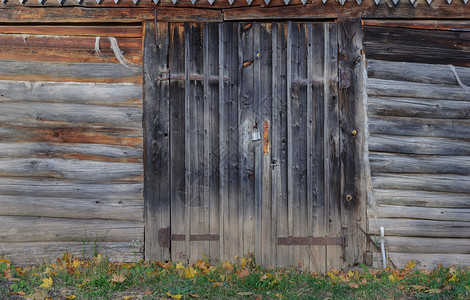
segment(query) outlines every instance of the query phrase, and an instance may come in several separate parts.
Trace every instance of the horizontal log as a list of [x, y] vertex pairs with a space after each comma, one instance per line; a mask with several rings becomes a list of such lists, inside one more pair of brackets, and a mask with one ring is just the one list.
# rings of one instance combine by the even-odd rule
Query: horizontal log
[[21, 81], [14, 81], [0, 80], [0, 102], [9, 101], [55, 102], [113, 105], [142, 105], [142, 85], [126, 83], [115, 84], [101, 83], [82, 83], [72, 82], [68, 83], [35, 81], [37, 82]]
[[[95, 51], [96, 43], [96, 37], [80, 36], [60, 36], [38, 35], [14, 34], [0, 34], [0, 49], [4, 47], [9, 47], [48, 48], [70, 49]], [[117, 43], [121, 51], [131, 50], [132, 51], [142, 51], [142, 38], [116, 38]], [[111, 46], [111, 42], [109, 38], [103, 37], [98, 42], [100, 51], [102, 50], [109, 49], [112, 51]]]
[[75, 182], [43, 179], [42, 180], [7, 178], [0, 178], [0, 195], [23, 196], [45, 197], [60, 198], [58, 197], [85, 199], [94, 199], [99, 198], [103, 199], [128, 200], [142, 200], [143, 183], [79, 183]]
[[470, 195], [464, 194], [455, 194], [444, 192], [431, 192], [419, 190], [407, 190], [401, 188], [397, 189], [374, 189], [373, 196], [377, 205], [389, 205], [412, 206], [444, 208], [451, 208], [470, 209], [470, 203], [469, 199]]
[[369, 150], [373, 151], [411, 154], [436, 155], [451, 155], [470, 156], [470, 142], [465, 140], [428, 137], [418, 137], [396, 136], [390, 135], [372, 134], [369, 138], [368, 142]]
[[437, 238], [411, 237], [397, 237], [391, 236], [386, 238], [387, 246], [387, 250], [390, 252], [421, 253], [463, 254], [470, 254], [470, 239], [462, 238]]
[[142, 147], [143, 141], [141, 128], [113, 128], [71, 127], [34, 127], [18, 126], [2, 125], [0, 128], [0, 140], [3, 142], [13, 142], [20, 143], [24, 142], [59, 143], [85, 143], [137, 147]]
[[443, 99], [459, 101], [469, 101], [469, 95], [467, 91], [459, 86], [441, 85], [399, 81], [369, 78], [367, 82], [367, 92], [369, 96], [376, 96], [385, 97], [389, 96], [394, 97], [433, 99], [441, 100]]
[[21, 159], [12, 159], [0, 160], [0, 177], [11, 177], [18, 178], [25, 177], [29, 178], [34, 177], [38, 178], [74, 180], [82, 183], [87, 182], [120, 182], [124, 183], [131, 182], [143, 182], [143, 164], [137, 163], [104, 162], [72, 159], [45, 158], [25, 158]]
[[470, 50], [450, 49], [427, 47], [424, 45], [413, 45], [389, 43], [382, 43], [378, 41], [363, 42], [367, 59], [387, 60], [392, 61], [400, 61], [433, 64], [451, 64], [457, 66], [470, 67], [470, 62], [466, 59], [470, 54]]
[[[470, 238], [470, 222], [452, 221], [445, 221], [423, 220], [399, 218], [382, 218], [378, 220], [380, 225], [385, 228], [385, 236], [395, 236], [418, 237], [454, 238]], [[373, 219], [369, 219], [369, 229], [371, 234], [378, 235], [381, 233]]]
[[463, 31], [470, 31], [470, 21], [460, 20], [457, 21], [453, 20], [449, 21], [445, 20], [390, 20], [364, 20], [363, 22], [364, 26], [375, 26], [388, 27], [411, 28], [415, 29], [438, 30]]
[[469, 139], [470, 135], [470, 120], [430, 119], [423, 119], [404, 117], [389, 117], [382, 116], [378, 117], [369, 117], [369, 129], [372, 134], [379, 134], [426, 137], [438, 137], [460, 139]]
[[73, 127], [77, 126], [86, 127], [103, 127], [110, 128], [114, 127], [129, 128], [138, 128], [142, 127], [142, 108], [135, 106], [93, 106], [82, 104], [54, 103], [41, 103], [21, 102], [6, 102], [2, 104], [2, 115], [0, 115], [0, 124], [35, 126], [68, 126]]
[[[458, 81], [448, 65], [441, 65], [391, 61], [369, 59], [367, 62], [367, 69], [368, 77], [372, 78], [399, 81], [416, 82], [435, 84], [458, 85]], [[465, 84], [470, 85], [470, 68], [460, 67], [454, 67], [461, 81]]]
[[[434, 50], [436, 54], [445, 57], [449, 55], [454, 50], [461, 50], [469, 53], [470, 47], [470, 32], [439, 30], [426, 30], [396, 27], [364, 26], [364, 40], [366, 44], [366, 52], [368, 43], [374, 43], [381, 46], [386, 50], [389, 45], [404, 46], [414, 46], [423, 48], [423, 51]], [[417, 56], [421, 55], [421, 53], [415, 53]]]
[[0, 22], [9, 23], [97, 23], [105, 23], [120, 22], [125, 23], [140, 22], [144, 20], [151, 20], [154, 18], [155, 8], [145, 8], [129, 7], [106, 9], [96, 9], [85, 7], [38, 7], [34, 9], [26, 7], [16, 7], [8, 7], [0, 9]]
[[385, 205], [378, 205], [375, 209], [368, 212], [368, 217], [378, 217], [380, 221], [380, 219], [385, 218], [393, 218], [414, 219], [425, 220], [448, 221], [455, 221], [470, 222], [470, 209], [464, 209], [440, 208], [418, 207], [407, 206]]
[[470, 176], [452, 175], [424, 175], [420, 174], [416, 175], [406, 174], [392, 174], [376, 173], [372, 178], [373, 187], [380, 189], [407, 189], [429, 191], [470, 194]]
[[7, 216], [23, 216], [80, 219], [97, 219], [110, 220], [133, 221], [143, 221], [143, 214], [144, 204], [142, 199], [138, 200], [120, 200], [93, 198], [87, 199], [65, 198], [36, 197], [32, 196], [17, 196], [1, 195], [0, 215]]
[[0, 158], [51, 158], [74, 159], [96, 161], [134, 163], [142, 163], [143, 154], [143, 150], [140, 148], [127, 147], [111, 145], [87, 144], [65, 144], [43, 143], [6, 143], [0, 142]]
[[18, 60], [0, 60], [0, 76], [1, 80], [33, 81], [74, 82], [116, 83], [122, 83], [126, 82], [142, 84], [142, 68], [138, 66], [131, 68], [126, 67], [120, 64], [73, 63], [53, 62], [45, 62]]
[[470, 156], [438, 156], [416, 155], [411, 155], [393, 154], [377, 152], [371, 152], [369, 157], [372, 173], [403, 173], [426, 174], [445, 174], [466, 175], [470, 175]]
[[470, 119], [470, 102], [462, 101], [433, 100], [414, 98], [382, 97], [369, 97], [368, 102], [368, 111], [369, 115], [382, 116], [411, 117], [418, 118], [451, 119]]
[[2, 225], [0, 229], [0, 243], [7, 243], [34, 242], [77, 242], [96, 241], [97, 243], [104, 242], [122, 242], [143, 241], [144, 223], [135, 221], [116, 221], [91, 219], [85, 220], [77, 219], [55, 218], [32, 217], [12, 216], [0, 216], [0, 221]]
[[174, 22], [223, 22], [223, 13], [219, 10], [208, 10], [196, 8], [188, 9], [173, 7], [163, 7], [157, 10], [156, 19], [161, 22], [165, 22], [169, 21]]
[[[101, 49], [101, 53], [98, 53], [93, 50], [69, 49], [52, 48], [54, 49], [44, 48], [16, 47], [2, 47], [0, 53], [0, 59], [19, 60], [33, 61], [58, 62], [85, 63], [105, 63], [120, 64], [120, 61], [116, 57], [114, 53], [111, 49]], [[129, 61], [134, 64], [138, 65], [142, 65], [142, 55], [141, 51], [134, 51], [126, 50], [123, 55]]]
[[[0, 26], [0, 34], [14, 34], [37, 35], [55, 35], [78, 36], [94, 36], [106, 37], [110, 36], [118, 38], [126, 37], [127, 38], [142, 38], [142, 26], [128, 24], [128, 26], [58, 26], [36, 25], [23, 26], [23, 25], [12, 26], [6, 25]], [[45, 4], [49, 2], [48, 0]]]
[[93, 241], [87, 241], [85, 242], [65, 242], [56, 243], [52, 242], [22, 243], [0, 243], [0, 252], [6, 258], [10, 259], [13, 264], [18, 265], [40, 264], [47, 263], [54, 263], [59, 258], [63, 257], [64, 253], [70, 253], [79, 258], [86, 259], [90, 259], [99, 253], [110, 261], [123, 262], [133, 262], [144, 258], [142, 252], [143, 242], [99, 242], [95, 244]]
[[319, 19], [336, 19], [339, 15], [354, 18], [378, 18], [399, 19], [432, 18], [440, 19], [447, 18], [467, 18], [465, 11], [469, 8], [462, 2], [454, 2], [450, 6], [446, 2], [434, 1], [429, 5], [423, 0], [417, 0], [413, 6], [409, 2], [401, 1], [395, 5], [391, 6], [387, 1], [381, 1], [377, 5], [372, 1], [364, 1], [359, 5], [353, 1], [346, 1], [344, 5], [340, 5], [336, 2], [330, 2], [320, 5], [316, 2], [308, 2], [305, 6], [291, 5], [276, 7], [262, 5], [236, 8], [223, 10], [225, 21], [270, 19], [310, 19], [313, 17]]
[[[408, 262], [413, 260], [418, 263], [417, 269], [433, 269], [439, 265], [442, 265], [446, 267], [454, 266], [465, 267], [470, 265], [470, 255], [466, 254], [458, 254], [428, 253], [407, 253], [389, 252], [388, 255], [389, 258], [393, 263], [396, 267], [403, 268], [408, 264]], [[374, 263], [373, 267], [381, 267], [381, 262], [380, 253], [374, 253]]]

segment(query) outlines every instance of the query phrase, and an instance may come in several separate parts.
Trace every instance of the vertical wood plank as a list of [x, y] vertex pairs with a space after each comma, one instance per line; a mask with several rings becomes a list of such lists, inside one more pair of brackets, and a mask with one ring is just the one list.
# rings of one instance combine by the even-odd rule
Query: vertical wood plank
[[[208, 228], [208, 233], [213, 234], [219, 234], [219, 206], [220, 202], [219, 187], [219, 164], [217, 152], [218, 144], [218, 112], [219, 82], [208, 82], [208, 76], [218, 76], [219, 64], [219, 25], [216, 23], [205, 23], [206, 32], [204, 32], [205, 62], [204, 70], [205, 76], [205, 80], [204, 84], [205, 90], [205, 125], [204, 134], [209, 136], [205, 138], [205, 155], [206, 159], [205, 164], [206, 175], [205, 186], [207, 193], [205, 193], [205, 204], [209, 205], [205, 209], [209, 223], [206, 228]], [[209, 249], [208, 255], [212, 259], [219, 259], [219, 241], [212, 241], [208, 243]]]
[[357, 225], [366, 228], [365, 188], [361, 179], [361, 163], [364, 153], [365, 111], [362, 97], [363, 79], [363, 71], [362, 40], [363, 34], [359, 19], [348, 19], [341, 23], [338, 36], [340, 55], [339, 65], [340, 69], [340, 79], [344, 82], [339, 91], [340, 122], [341, 191], [341, 213], [342, 235], [346, 236], [346, 242], [344, 268], [357, 264], [363, 263], [366, 244], [365, 236], [359, 230]]
[[190, 241], [191, 227], [191, 202], [193, 195], [192, 196], [191, 173], [192, 169], [191, 158], [191, 139], [192, 134], [191, 119], [191, 93], [190, 70], [190, 56], [191, 52], [190, 41], [190, 24], [185, 22], [184, 27], [184, 54], [185, 52], [184, 69], [185, 78], [184, 85], [184, 118], [185, 122], [184, 127], [184, 132], [185, 136], [184, 141], [185, 167], [185, 188], [184, 217], [183, 219], [185, 223], [185, 257], [188, 261], [191, 257], [191, 245]]
[[227, 145], [227, 135], [225, 119], [225, 86], [224, 82], [225, 72], [225, 65], [226, 59], [225, 55], [227, 47], [226, 34], [228, 23], [221, 23], [219, 26], [219, 101], [218, 105], [219, 119], [219, 145], [218, 149], [219, 165], [220, 204], [219, 213], [220, 219], [219, 224], [220, 228], [219, 232], [220, 238], [220, 252], [219, 256], [221, 261], [226, 259], [225, 248], [226, 243], [225, 228], [227, 227], [226, 222], [226, 212], [228, 205], [227, 170], [227, 166], [222, 155], [223, 149], [226, 149]]
[[[189, 126], [185, 129], [189, 136], [189, 142], [188, 146], [190, 173], [190, 196], [189, 205], [190, 214], [188, 218], [190, 219], [190, 234], [207, 234], [205, 227], [208, 222], [206, 215], [204, 193], [206, 189], [206, 184], [204, 176], [204, 123], [205, 119], [204, 106], [204, 82], [200, 80], [191, 80], [189, 84], [189, 116], [190, 114]], [[190, 23], [188, 32], [189, 38], [189, 56], [185, 59], [189, 63], [187, 76], [194, 74], [197, 75], [204, 75], [203, 30], [203, 23]], [[191, 254], [190, 261], [194, 262], [203, 256], [206, 242], [200, 241], [190, 241]], [[188, 87], [187, 81], [185, 86]]]
[[144, 74], [143, 78], [144, 124], [144, 138], [145, 198], [145, 260], [170, 260], [169, 248], [158, 246], [158, 229], [170, 226], [170, 193], [169, 182], [170, 178], [169, 157], [169, 84], [166, 80], [157, 82], [156, 78], [168, 75], [168, 50], [169, 44], [168, 23], [144, 22], [144, 45], [143, 62]]
[[[287, 132], [288, 128], [287, 123], [287, 56], [287, 23], [273, 24], [273, 94], [272, 123], [272, 159], [275, 170], [274, 169], [272, 182], [273, 188], [273, 201], [277, 202], [277, 206], [273, 202], [273, 208], [276, 207], [276, 214], [273, 213], [273, 221], [277, 219], [277, 225], [273, 224], [273, 232], [278, 231], [275, 235], [275, 247], [277, 251], [277, 267], [288, 267], [290, 263], [288, 252], [290, 246], [282, 245], [277, 246], [277, 237], [282, 236], [284, 237], [289, 235], [288, 213], [288, 192], [287, 188], [288, 184], [287, 167]], [[277, 42], [277, 47], [274, 46]]]
[[[210, 233], [210, 223], [209, 216], [210, 210], [209, 206], [210, 198], [210, 172], [211, 168], [210, 161], [210, 140], [212, 132], [210, 132], [210, 116], [211, 94], [208, 77], [212, 74], [210, 66], [211, 66], [211, 57], [209, 53], [209, 23], [203, 23], [203, 69], [204, 79], [203, 84], [204, 88], [203, 109], [203, 127], [204, 141], [203, 143], [204, 153], [202, 165], [203, 169], [203, 185], [204, 187], [202, 192], [203, 196], [202, 201], [204, 222], [203, 227], [203, 232], [206, 234]], [[203, 242], [204, 251], [203, 254], [210, 257], [210, 242]], [[216, 59], [217, 55], [213, 58]]]
[[[337, 37], [337, 24], [329, 23], [325, 25], [325, 76], [324, 80], [325, 84], [325, 112], [324, 143], [325, 147], [324, 151], [325, 155], [325, 199], [329, 212], [324, 214], [329, 216], [328, 223], [324, 225], [329, 228], [328, 236], [332, 237], [337, 237], [341, 235], [341, 224], [340, 213], [341, 203], [340, 199], [339, 152], [339, 119], [338, 96], [338, 89], [337, 76], [338, 63], [337, 54], [338, 50]], [[342, 250], [341, 246], [335, 245], [328, 245], [326, 266], [327, 272], [333, 268], [337, 269], [341, 269]]]
[[[171, 180], [170, 184], [171, 190], [171, 232], [175, 234], [186, 234], [185, 217], [186, 187], [185, 164], [185, 127], [185, 83], [181, 80], [170, 80], [171, 107], [170, 114], [170, 151], [171, 155], [170, 168]], [[182, 74], [185, 70], [185, 66], [184, 25], [180, 23], [170, 23], [170, 37], [169, 66], [170, 74]], [[187, 254], [185, 247], [186, 242], [176, 241], [171, 241], [171, 257], [174, 262], [180, 260]]]
[[253, 45], [254, 69], [253, 76], [254, 86], [253, 90], [254, 94], [253, 101], [254, 116], [262, 139], [254, 142], [255, 160], [254, 176], [255, 178], [255, 229], [256, 227], [255, 236], [255, 257], [258, 263], [262, 265], [264, 264], [264, 260], [262, 248], [263, 244], [263, 230], [262, 207], [263, 173], [263, 162], [262, 145], [261, 145], [263, 138], [263, 120], [261, 114], [261, 101], [260, 96], [261, 80], [260, 76], [261, 72], [260, 47], [260, 23], [256, 22], [253, 26], [254, 28]]
[[252, 139], [253, 126], [255, 125], [255, 118], [253, 109], [254, 97], [254, 74], [254, 68], [253, 64], [254, 56], [253, 44], [254, 40], [254, 31], [252, 23], [240, 23], [238, 27], [238, 38], [239, 82], [238, 88], [239, 128], [238, 132], [239, 136], [240, 163], [239, 170], [240, 194], [240, 211], [242, 223], [240, 228], [243, 239], [243, 254], [255, 252], [255, 189], [254, 174], [255, 170], [254, 159], [254, 142]]
[[261, 228], [262, 257], [264, 265], [271, 267], [273, 266], [275, 257], [271, 256], [273, 240], [271, 237], [272, 225], [272, 196], [271, 151], [271, 139], [272, 93], [272, 24], [268, 23], [261, 23], [259, 29], [259, 50], [256, 55], [257, 58], [260, 62], [259, 69], [259, 104], [258, 113], [261, 126], [261, 140], [258, 146], [259, 163], [261, 164], [261, 183], [262, 187], [261, 192]]
[[[288, 232], [289, 236], [294, 236], [294, 227], [293, 220], [294, 216], [293, 211], [293, 181], [292, 172], [293, 156], [292, 149], [293, 151], [292, 128], [292, 104], [292, 49], [293, 45], [292, 40], [292, 23], [290, 20], [287, 24], [287, 125], [287, 181], [288, 184], [287, 189], [287, 194]], [[289, 264], [294, 263], [294, 252], [293, 254], [294, 246], [289, 246], [288, 257]]]
[[[327, 83], [312, 84], [312, 112], [313, 123], [311, 135], [311, 150], [313, 153], [313, 158], [311, 164], [311, 173], [312, 179], [308, 181], [312, 188], [311, 192], [312, 202], [312, 209], [310, 218], [312, 219], [312, 236], [326, 236], [326, 232], [323, 224], [327, 224], [328, 216], [324, 214], [325, 209], [324, 176], [324, 141], [323, 137], [324, 123], [324, 85]], [[312, 54], [311, 77], [316, 82], [323, 81], [324, 77], [324, 51], [325, 33], [323, 24], [313, 24], [312, 33], [312, 43], [311, 56]], [[318, 267], [318, 271], [324, 273], [326, 270], [326, 246], [322, 245], [320, 246], [312, 246], [311, 249], [315, 263], [311, 263], [313, 267]]]

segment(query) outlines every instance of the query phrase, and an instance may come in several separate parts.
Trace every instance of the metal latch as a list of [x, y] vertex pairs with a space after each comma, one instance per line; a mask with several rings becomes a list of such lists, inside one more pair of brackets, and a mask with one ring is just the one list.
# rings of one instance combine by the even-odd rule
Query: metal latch
[[[171, 230], [170, 226], [165, 228], [160, 228], [158, 231], [158, 238], [157, 236], [159, 246], [162, 247], [170, 248], [170, 241], [185, 241], [185, 234], [171, 234]], [[191, 234], [190, 237], [190, 241], [217, 241], [221, 238], [219, 234]]]

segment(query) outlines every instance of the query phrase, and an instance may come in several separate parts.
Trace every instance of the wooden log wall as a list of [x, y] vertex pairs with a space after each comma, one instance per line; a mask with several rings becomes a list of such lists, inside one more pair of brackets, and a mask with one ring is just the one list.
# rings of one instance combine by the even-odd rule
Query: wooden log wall
[[420, 261], [423, 267], [432, 267], [442, 263], [450, 265], [470, 264], [470, 67], [470, 33], [463, 31], [457, 23], [458, 30], [449, 31], [453, 26], [449, 21], [442, 30], [419, 29], [421, 23], [411, 24], [413, 28], [407, 28], [405, 24], [381, 22], [366, 22], [364, 43], [366, 52], [368, 77], [367, 90], [368, 97], [369, 153], [375, 201], [377, 205], [368, 210], [370, 234], [378, 234], [378, 227], [373, 216], [385, 230], [389, 257], [398, 266], [402, 266], [412, 259]]
[[142, 49], [141, 26], [24, 26], [18, 27], [0, 26], [0, 224], [0, 253], [19, 263], [32, 263], [38, 260], [52, 260], [66, 251], [79, 255], [103, 254], [114, 260], [141, 260], [144, 234], [142, 109]]

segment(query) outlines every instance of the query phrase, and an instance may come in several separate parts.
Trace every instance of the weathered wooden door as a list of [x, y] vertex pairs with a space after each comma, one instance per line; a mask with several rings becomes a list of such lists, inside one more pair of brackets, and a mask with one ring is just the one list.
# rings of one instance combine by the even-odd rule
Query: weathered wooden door
[[338, 27], [336, 23], [157, 23], [155, 30], [153, 24], [147, 24], [144, 80], [148, 81], [146, 85], [146, 173], [147, 212], [146, 251], [148, 258], [193, 261], [204, 256], [220, 260], [232, 260], [237, 256], [254, 253], [258, 263], [270, 266], [286, 266], [301, 263], [304, 267], [321, 271], [341, 267], [345, 239], [342, 234], [341, 222], [338, 81]]

